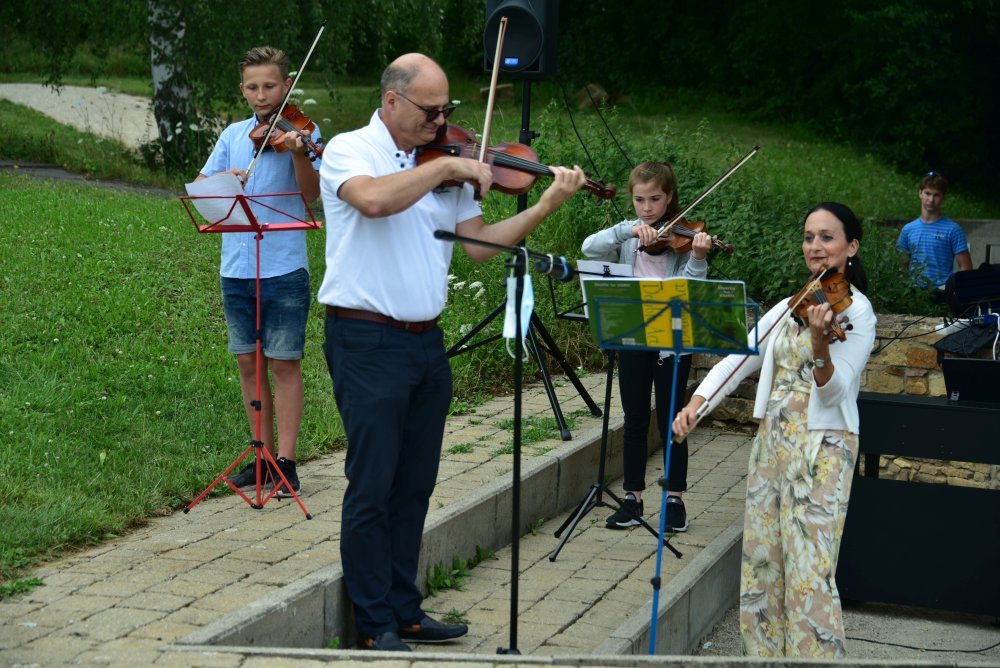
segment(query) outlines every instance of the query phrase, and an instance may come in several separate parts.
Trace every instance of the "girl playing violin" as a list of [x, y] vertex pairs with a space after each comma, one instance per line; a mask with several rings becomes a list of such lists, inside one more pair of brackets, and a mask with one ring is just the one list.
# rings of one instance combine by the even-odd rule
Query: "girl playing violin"
[[[587, 237], [581, 249], [588, 258], [632, 265], [634, 276], [653, 278], [687, 277], [704, 278], [707, 274], [707, 252], [712, 246], [712, 238], [702, 231], [694, 235], [690, 252], [677, 253], [669, 246], [659, 254], [637, 252], [640, 247], [652, 242], [657, 234], [656, 225], [673, 218], [680, 209], [676, 176], [671, 166], [662, 162], [644, 162], [633, 168], [629, 178], [629, 189], [637, 219], [624, 221]], [[642, 350], [619, 350], [619, 385], [624, 418], [624, 505], [607, 519], [607, 528], [620, 529], [638, 525], [643, 517], [642, 492], [645, 488], [645, 476], [651, 395], [655, 386], [657, 424], [661, 440], [669, 436], [669, 405], [674, 363], [678, 364], [678, 388], [686, 389], [691, 363], [690, 355], [675, 357], [673, 353]], [[671, 447], [666, 518], [667, 531], [684, 532], [689, 527], [681, 494], [686, 488], [688, 449], [686, 442]], [[673, 399], [675, 410], [683, 403], [683, 392]]]
[[832, 268], [844, 275], [852, 287], [848, 306], [842, 310], [852, 327], [842, 342], [830, 343], [835, 308], [824, 299], [803, 309], [786, 299], [766, 313], [757, 324], [757, 332], [771, 332], [761, 340], [761, 355], [728, 355], [712, 369], [677, 416], [672, 430], [679, 437], [686, 435], [698, 419], [754, 371], [760, 370], [753, 416], [761, 421], [751, 450], [747, 487], [741, 575], [740, 627], [745, 653], [752, 656], [795, 656], [842, 657], [845, 653], [840, 601], [835, 581], [838, 552], [858, 449], [859, 416], [856, 402], [861, 378], [874, 341], [876, 320], [871, 304], [861, 292], [867, 289], [867, 278], [857, 255], [863, 228], [848, 206], [826, 201], [813, 208], [805, 217], [802, 249], [806, 265], [814, 276]]
[[[265, 234], [260, 239], [261, 328], [265, 361], [273, 378], [274, 398], [266, 369], [262, 375], [261, 438], [267, 450], [275, 456], [274, 420], [276, 416], [278, 435], [277, 463], [296, 493], [302, 491], [295, 468], [295, 449], [303, 408], [303, 382], [300, 365], [304, 350], [306, 324], [310, 306], [310, 291], [305, 230]], [[288, 57], [282, 50], [269, 46], [252, 48], [240, 59], [241, 91], [254, 113], [250, 118], [230, 125], [222, 133], [197, 180], [222, 172], [232, 173], [241, 178], [246, 195], [299, 192], [303, 195], [267, 198], [267, 205], [303, 220], [306, 214], [303, 201], [312, 202], [319, 196], [319, 161], [312, 162], [306, 155], [306, 146], [298, 133], [274, 131], [271, 136], [288, 150], [263, 150], [249, 179], [246, 174], [258, 150], [249, 134], [279, 108], [291, 86]], [[221, 281], [230, 352], [237, 356], [242, 394], [252, 432], [255, 424], [255, 411], [250, 402], [256, 399], [256, 244], [253, 232], [222, 234]], [[253, 460], [230, 479], [246, 493], [257, 486]], [[290, 222], [290, 218], [266, 207], [250, 204], [260, 223]], [[314, 145], [321, 140], [318, 127], [311, 132]], [[283, 485], [276, 495], [289, 495]]]

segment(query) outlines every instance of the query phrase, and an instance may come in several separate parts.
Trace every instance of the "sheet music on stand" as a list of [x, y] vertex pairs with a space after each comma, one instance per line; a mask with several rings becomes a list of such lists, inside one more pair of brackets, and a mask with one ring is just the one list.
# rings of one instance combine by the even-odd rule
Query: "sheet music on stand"
[[[318, 229], [322, 227], [322, 222], [317, 220], [301, 192], [255, 194], [245, 195], [241, 181], [232, 173], [219, 173], [210, 177], [185, 184], [187, 195], [180, 198], [190, 218], [200, 233], [283, 231]], [[297, 201], [302, 204], [307, 217], [300, 216], [285, 209], [294, 209], [290, 204]], [[267, 217], [268, 222], [258, 221], [259, 216]]]
[[747, 309], [754, 309], [753, 323], [757, 320], [758, 305], [747, 301], [744, 282], [683, 278], [656, 279], [619, 277], [586, 280], [586, 297], [592, 334], [602, 348], [670, 350], [676, 352], [698, 352], [724, 354], [757, 352], [757, 342], [748, 342]]

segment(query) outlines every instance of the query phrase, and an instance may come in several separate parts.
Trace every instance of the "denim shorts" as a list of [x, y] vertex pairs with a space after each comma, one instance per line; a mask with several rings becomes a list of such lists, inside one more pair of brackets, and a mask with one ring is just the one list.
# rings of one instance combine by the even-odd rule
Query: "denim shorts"
[[[310, 304], [310, 287], [308, 270], [302, 268], [284, 275], [260, 280], [261, 290], [260, 304], [263, 353], [267, 358], [281, 360], [298, 360], [304, 357], [305, 333]], [[220, 277], [224, 309], [228, 330], [228, 351], [236, 355], [256, 352], [256, 279], [243, 279]]]

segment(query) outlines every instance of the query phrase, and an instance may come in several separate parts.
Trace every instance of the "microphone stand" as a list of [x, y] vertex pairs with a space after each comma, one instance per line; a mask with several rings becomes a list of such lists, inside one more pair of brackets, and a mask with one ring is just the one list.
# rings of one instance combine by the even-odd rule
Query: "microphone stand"
[[520, 526], [520, 494], [522, 427], [523, 341], [521, 336], [522, 328], [521, 312], [522, 296], [528, 258], [534, 258], [536, 270], [551, 275], [556, 272], [561, 280], [568, 280], [579, 272], [568, 265], [565, 258], [534, 252], [523, 246], [512, 247], [463, 236], [442, 230], [434, 231], [434, 237], [441, 240], [468, 243], [509, 253], [512, 257], [506, 264], [514, 270], [515, 280], [515, 336], [514, 367], [515, 385], [513, 417], [514, 421], [511, 525], [511, 562], [510, 647], [497, 649], [498, 654], [521, 654], [517, 647], [519, 548]]

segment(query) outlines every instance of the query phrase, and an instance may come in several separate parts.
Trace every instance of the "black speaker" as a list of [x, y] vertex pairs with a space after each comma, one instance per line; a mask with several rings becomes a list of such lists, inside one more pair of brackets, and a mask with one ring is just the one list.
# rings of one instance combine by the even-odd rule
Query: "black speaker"
[[487, 0], [484, 36], [484, 70], [492, 72], [501, 17], [507, 16], [508, 22], [501, 54], [500, 73], [530, 79], [541, 79], [554, 76], [556, 71], [558, 22], [558, 0]]

